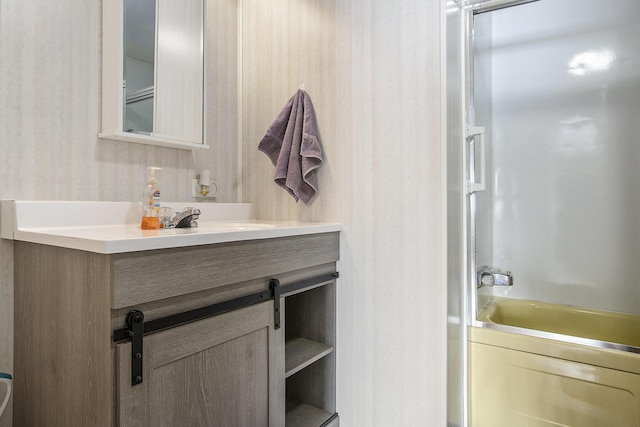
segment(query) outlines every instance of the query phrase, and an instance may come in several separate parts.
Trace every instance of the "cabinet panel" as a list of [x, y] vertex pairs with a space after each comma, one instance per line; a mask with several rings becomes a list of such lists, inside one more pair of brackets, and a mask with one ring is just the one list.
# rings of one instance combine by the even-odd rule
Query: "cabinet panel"
[[273, 303], [266, 302], [249, 307], [164, 331], [144, 338], [144, 379], [142, 384], [131, 387], [131, 343], [119, 344], [117, 350], [119, 403], [118, 417], [121, 426], [174, 426], [179, 425], [202, 426], [218, 425], [251, 426], [284, 425], [284, 383], [281, 379], [285, 360], [276, 349], [283, 348], [277, 344], [283, 334], [273, 328]]
[[[269, 289], [270, 276], [218, 287], [216, 288], [157, 301], [141, 304], [112, 311], [112, 329], [122, 328], [126, 323], [126, 318], [132, 308], [144, 312], [145, 322], [218, 303], [261, 292]], [[336, 263], [332, 262], [303, 269], [282, 273], [277, 275], [281, 287], [302, 281], [311, 279], [325, 275], [330, 275], [336, 272]]]
[[109, 264], [107, 256], [80, 251], [16, 241], [14, 246], [15, 260], [15, 334], [13, 398], [15, 426], [41, 426], [60, 427], [79, 426], [106, 427], [111, 425], [111, 395], [109, 307], [110, 291], [108, 280]]
[[333, 262], [339, 260], [339, 233], [323, 233], [318, 234], [238, 242], [164, 250], [147, 251], [136, 253], [117, 254], [113, 256], [113, 279], [114, 295], [113, 308], [121, 308], [219, 287], [227, 285]]

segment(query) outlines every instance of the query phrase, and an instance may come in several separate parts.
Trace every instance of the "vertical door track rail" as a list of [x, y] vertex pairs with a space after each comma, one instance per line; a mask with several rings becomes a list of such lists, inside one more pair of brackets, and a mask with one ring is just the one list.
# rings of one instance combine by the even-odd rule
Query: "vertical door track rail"
[[274, 299], [274, 329], [279, 329], [281, 324], [280, 311], [280, 295], [319, 285], [333, 281], [339, 277], [339, 272], [330, 274], [319, 276], [284, 286], [280, 286], [279, 279], [272, 278], [269, 283], [270, 289], [257, 293], [218, 303], [192, 310], [145, 322], [143, 313], [138, 310], [133, 310], [127, 315], [125, 328], [113, 330], [113, 342], [122, 342], [130, 339], [132, 343], [131, 366], [132, 386], [141, 384], [143, 380], [143, 336], [149, 334], [200, 320], [238, 309]]

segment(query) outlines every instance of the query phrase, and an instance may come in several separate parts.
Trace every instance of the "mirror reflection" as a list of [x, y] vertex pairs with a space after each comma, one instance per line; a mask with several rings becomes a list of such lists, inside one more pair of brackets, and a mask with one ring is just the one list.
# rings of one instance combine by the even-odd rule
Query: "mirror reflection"
[[123, 0], [124, 25], [123, 50], [123, 131], [199, 144], [203, 144], [203, 68], [204, 0]]
[[156, 19], [156, 0], [124, 0], [124, 51], [123, 70], [124, 80], [123, 84], [124, 96], [124, 131], [150, 135], [153, 130], [154, 81]]

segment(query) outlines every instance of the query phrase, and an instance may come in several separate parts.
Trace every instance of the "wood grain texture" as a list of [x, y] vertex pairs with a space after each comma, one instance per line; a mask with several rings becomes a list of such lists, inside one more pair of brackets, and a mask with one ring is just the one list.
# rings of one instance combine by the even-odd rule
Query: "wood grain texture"
[[111, 398], [110, 351], [108, 259], [102, 255], [27, 243], [17, 242], [15, 246], [15, 336], [14, 397], [14, 424], [24, 426], [46, 425], [51, 426], [111, 426]]
[[337, 261], [339, 257], [339, 233], [324, 233], [312, 235], [229, 243], [185, 248], [114, 255], [114, 297], [113, 308], [120, 308], [244, 281], [274, 275], [285, 272]]
[[336, 342], [336, 283], [335, 281], [326, 285], [290, 296], [285, 299], [287, 310], [287, 316], [286, 320], [287, 326], [285, 338], [288, 340], [300, 337], [334, 346]]
[[[336, 410], [336, 353], [333, 347], [336, 341], [336, 281], [326, 285], [308, 290], [285, 298], [285, 336], [287, 348], [286, 372], [287, 376], [286, 385], [287, 403], [296, 402], [305, 403], [333, 414]], [[304, 360], [294, 360], [300, 358]]]
[[306, 404], [300, 404], [287, 413], [286, 422], [286, 427], [300, 427], [319, 426], [323, 424], [326, 420], [330, 418], [333, 414]]
[[[124, 327], [127, 314], [134, 308], [143, 312], [147, 321], [152, 320], [221, 302], [231, 300], [243, 296], [260, 292], [269, 289], [269, 277], [262, 277], [258, 279], [214, 288], [203, 291], [138, 305], [112, 310], [112, 329], [118, 329]], [[334, 263], [327, 264], [279, 274], [274, 276], [280, 281], [281, 286], [336, 272]]]
[[[442, 99], [443, 53], [441, 33], [446, 3], [434, 0], [348, 0], [243, 0], [243, 169], [244, 201], [257, 203], [259, 218], [308, 219], [343, 223], [338, 299], [338, 410], [344, 425], [422, 425], [427, 418], [434, 425], [446, 425], [446, 323], [444, 178], [445, 164]], [[272, 182], [274, 167], [256, 147], [270, 124], [301, 83], [305, 84], [316, 111], [325, 160], [319, 171], [319, 197], [310, 207], [298, 203]]]
[[330, 353], [333, 351], [333, 347], [323, 343], [313, 341], [298, 337], [287, 341], [286, 343], [285, 360], [285, 377], [289, 377], [309, 365]]
[[286, 396], [287, 404], [293, 402], [304, 403], [332, 414], [336, 412], [336, 406], [335, 379], [336, 371], [335, 367], [336, 359], [336, 353], [331, 353], [286, 379]]
[[273, 303], [266, 302], [257, 305], [168, 330], [145, 338], [144, 382], [137, 386], [130, 386], [130, 343], [118, 345], [119, 387], [121, 398], [119, 425], [124, 426], [228, 425], [239, 426], [262, 426], [283, 424], [269, 424], [270, 414], [277, 411], [284, 412], [283, 395], [271, 395], [269, 382], [282, 375], [282, 359], [271, 360], [271, 347], [276, 345], [276, 333], [273, 327]]
[[[14, 308], [13, 265], [14, 259], [13, 242], [6, 240], [0, 239], [0, 347], [0, 371], [10, 373], [14, 372], [13, 354], [14, 354], [13, 332]], [[0, 418], [0, 427], [12, 427], [12, 421], [13, 395], [5, 409], [4, 416]]]

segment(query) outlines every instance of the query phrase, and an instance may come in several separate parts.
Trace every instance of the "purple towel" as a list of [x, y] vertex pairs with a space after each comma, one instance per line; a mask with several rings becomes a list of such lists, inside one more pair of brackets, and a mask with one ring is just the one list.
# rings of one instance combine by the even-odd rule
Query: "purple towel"
[[258, 146], [258, 150], [266, 154], [275, 166], [274, 182], [286, 190], [295, 198], [296, 202], [300, 199], [306, 204], [311, 204], [317, 195], [318, 187], [316, 171], [323, 163], [322, 151], [318, 137], [316, 118], [312, 103], [306, 92], [299, 89], [289, 101], [269, 128]]

